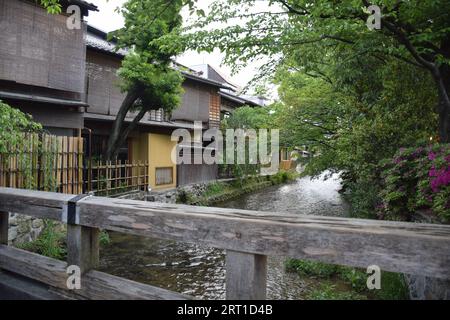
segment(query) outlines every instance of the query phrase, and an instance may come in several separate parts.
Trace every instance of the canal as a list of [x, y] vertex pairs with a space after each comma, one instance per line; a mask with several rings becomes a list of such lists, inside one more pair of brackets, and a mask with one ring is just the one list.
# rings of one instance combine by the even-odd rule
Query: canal
[[[111, 233], [111, 243], [101, 251], [101, 270], [118, 276], [206, 299], [225, 299], [225, 278], [224, 251], [200, 246], [174, 242], [148, 239], [116, 233]], [[280, 212], [299, 214], [341, 216], [345, 216], [348, 211], [348, 206], [338, 192], [340, 185], [339, 180], [334, 176], [328, 180], [303, 178], [284, 185], [271, 187], [255, 193], [246, 195], [234, 200], [219, 204], [218, 207]], [[284, 266], [285, 258], [268, 257], [268, 289], [267, 294], [269, 299], [305, 299], [310, 288], [318, 285], [318, 280], [287, 272]]]

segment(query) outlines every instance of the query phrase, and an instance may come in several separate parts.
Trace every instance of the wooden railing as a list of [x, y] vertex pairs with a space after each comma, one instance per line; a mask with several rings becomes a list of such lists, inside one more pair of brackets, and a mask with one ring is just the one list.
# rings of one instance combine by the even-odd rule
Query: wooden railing
[[[366, 268], [371, 265], [377, 265], [383, 270], [446, 279], [450, 278], [450, 226], [325, 217], [188, 206], [94, 197], [86, 197], [73, 204], [71, 200], [73, 196], [61, 194], [0, 188], [0, 236], [0, 268], [59, 289], [67, 297], [98, 299], [185, 299], [190, 297], [94, 271], [98, 261], [98, 230], [103, 229], [147, 237], [193, 243], [226, 250], [226, 299], [266, 299], [267, 256], [278, 256], [312, 260], [335, 264]], [[65, 222], [70, 221], [68, 225], [68, 258], [66, 263], [16, 249], [7, 246], [8, 212], [12, 212]], [[80, 289], [72, 292], [66, 289], [66, 269], [67, 265], [77, 265], [84, 271]]]
[[96, 162], [89, 166], [87, 174], [85, 189], [88, 192], [92, 192], [96, 195], [101, 196], [114, 196], [133, 191], [147, 191], [149, 185], [148, 162], [132, 162], [116, 160], [114, 161]]

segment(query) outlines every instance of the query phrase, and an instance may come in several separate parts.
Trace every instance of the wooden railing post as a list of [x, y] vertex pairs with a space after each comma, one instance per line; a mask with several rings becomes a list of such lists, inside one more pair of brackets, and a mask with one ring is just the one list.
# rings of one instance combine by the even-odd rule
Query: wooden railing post
[[69, 266], [74, 265], [79, 267], [82, 273], [86, 272], [97, 267], [99, 262], [99, 229], [74, 225], [67, 225], [67, 262]]
[[96, 267], [99, 262], [99, 229], [95, 228], [82, 226], [78, 225], [80, 217], [80, 209], [77, 204], [79, 202], [89, 197], [85, 195], [80, 195], [68, 201], [67, 210], [67, 262], [69, 266], [75, 265], [79, 267], [82, 273], [84, 273]]
[[9, 222], [9, 213], [7, 212], [0, 212], [0, 245], [8, 245], [8, 240]]
[[244, 253], [228, 250], [226, 253], [226, 300], [266, 300], [267, 275], [267, 256], [261, 255]]

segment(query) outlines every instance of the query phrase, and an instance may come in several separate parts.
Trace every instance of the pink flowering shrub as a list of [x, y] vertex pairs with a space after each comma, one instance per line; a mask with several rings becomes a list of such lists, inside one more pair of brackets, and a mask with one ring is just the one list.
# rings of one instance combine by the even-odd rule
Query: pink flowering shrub
[[404, 149], [400, 149], [392, 160], [383, 162], [383, 189], [380, 195], [382, 202], [377, 209], [379, 215], [383, 218], [393, 219], [410, 220], [411, 216], [419, 210], [427, 212], [434, 215], [444, 222], [450, 222], [450, 144], [436, 144], [429, 146]]

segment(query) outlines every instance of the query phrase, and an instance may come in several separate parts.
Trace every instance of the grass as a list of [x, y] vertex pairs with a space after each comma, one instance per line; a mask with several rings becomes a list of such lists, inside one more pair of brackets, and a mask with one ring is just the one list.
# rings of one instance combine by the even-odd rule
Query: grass
[[309, 293], [307, 298], [310, 300], [367, 300], [367, 296], [351, 291], [349, 292], [337, 291], [336, 286], [328, 283], [321, 285], [319, 289], [314, 289]]
[[303, 276], [313, 277], [328, 281], [341, 281], [350, 289], [345, 291], [339, 290], [334, 285], [327, 283], [319, 287], [312, 290], [308, 296], [312, 299], [336, 299], [340, 300], [353, 299], [362, 299], [397, 300], [405, 300], [409, 298], [408, 289], [402, 274], [386, 272], [382, 272], [381, 277], [381, 290], [368, 290], [366, 284], [368, 276], [365, 271], [360, 269], [340, 266], [318, 262], [292, 259], [288, 259], [285, 264], [287, 271], [295, 272]]
[[40, 254], [41, 255], [60, 260], [65, 260], [67, 253], [66, 249], [65, 236], [66, 233], [60, 230], [56, 224], [52, 221], [46, 220], [44, 223], [44, 228], [42, 232], [36, 240], [18, 245], [18, 248]]
[[[55, 259], [61, 260], [65, 260], [67, 256], [67, 242], [66, 244], [67, 232], [61, 226], [50, 220], [44, 220], [44, 228], [42, 232], [36, 240], [17, 245], [18, 248], [35, 253], [48, 257]], [[102, 231], [99, 236], [100, 245], [108, 245], [110, 242], [109, 234], [105, 231]]]

